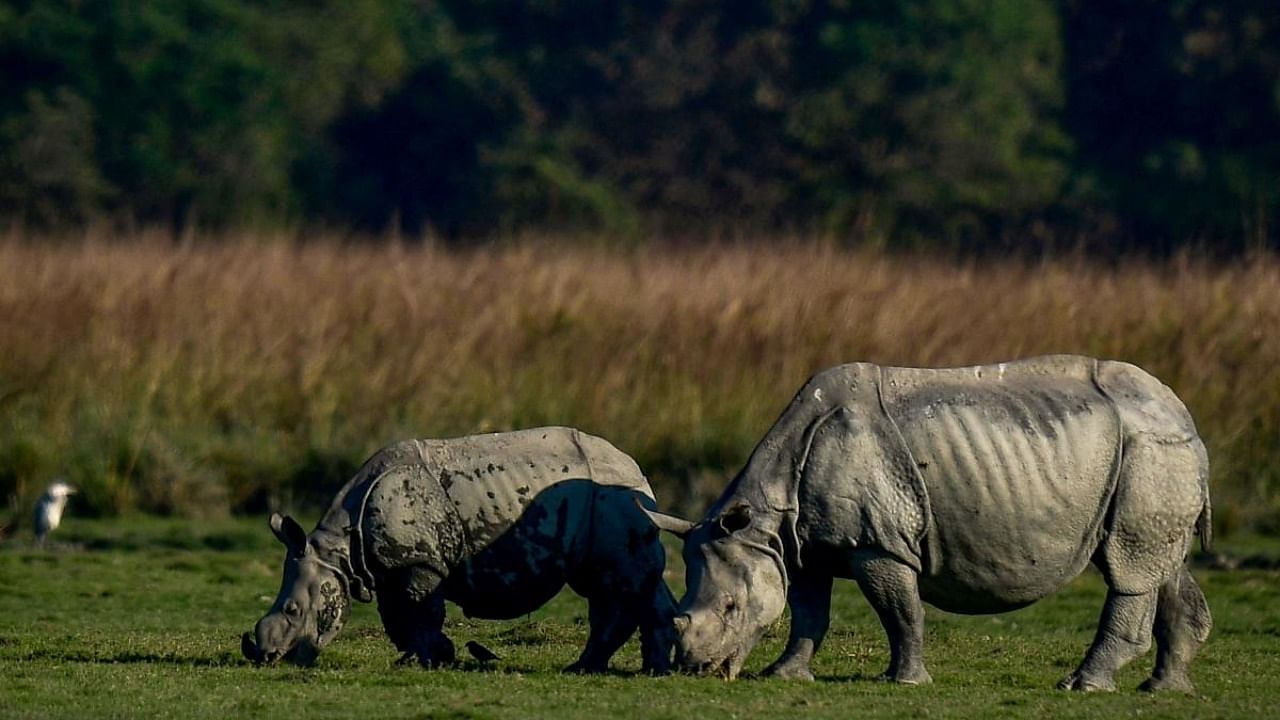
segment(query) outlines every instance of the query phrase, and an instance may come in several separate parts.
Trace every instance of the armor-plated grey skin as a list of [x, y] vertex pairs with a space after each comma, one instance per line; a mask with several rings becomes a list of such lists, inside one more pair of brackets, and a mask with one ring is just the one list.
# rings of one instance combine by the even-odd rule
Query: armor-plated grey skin
[[787, 649], [765, 674], [812, 679], [809, 663], [826, 634], [833, 577], [854, 578], [885, 626], [892, 655], [885, 679], [906, 683], [930, 682], [923, 660], [923, 601], [956, 613], [996, 613], [1025, 606], [1054, 591], [1094, 562], [1110, 587], [1096, 636], [1083, 662], [1059, 687], [1081, 690], [1113, 689], [1113, 672], [1157, 642], [1156, 670], [1143, 688], [1192, 690], [1187, 667], [1212, 626], [1207, 603], [1184, 563], [1194, 533], [1208, 546], [1210, 530], [1207, 457], [1188, 411], [1170, 390], [1135, 365], [1073, 356], [1049, 356], [995, 365], [944, 369], [909, 369], [850, 363], [818, 373], [803, 387], [702, 522], [697, 524], [650, 512], [655, 524], [684, 536], [688, 591], [677, 610], [677, 662], [688, 669], [734, 677], [765, 630], [789, 603], [793, 621]]
[[589, 600], [590, 633], [586, 648], [568, 671], [603, 672], [614, 653], [639, 627], [644, 671], [668, 672], [673, 641], [674, 599], [662, 579], [666, 557], [657, 532], [644, 513], [654, 508], [653, 492], [633, 460], [602, 439], [569, 428], [551, 427], [442, 440], [416, 440], [394, 444], [373, 455], [338, 495], [328, 512], [308, 537], [291, 518], [272, 517], [272, 528], [288, 548], [281, 591], [272, 609], [242, 641], [242, 653], [255, 663], [284, 659], [307, 665], [338, 631], [347, 613], [347, 596], [369, 602], [375, 593], [386, 633], [403, 654], [399, 661], [432, 666], [454, 661], [454, 645], [442, 632], [445, 600], [458, 604], [468, 617], [506, 619], [528, 614], [546, 603], [567, 584]]

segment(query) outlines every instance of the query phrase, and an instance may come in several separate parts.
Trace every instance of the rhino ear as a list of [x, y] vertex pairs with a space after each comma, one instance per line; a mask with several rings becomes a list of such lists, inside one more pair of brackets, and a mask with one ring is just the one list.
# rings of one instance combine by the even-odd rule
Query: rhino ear
[[273, 513], [269, 521], [271, 529], [278, 539], [293, 553], [301, 555], [306, 548], [306, 533], [298, 523], [290, 516], [282, 516], [277, 513]]
[[749, 505], [744, 504], [740, 504], [732, 507], [727, 510], [720, 516], [718, 521], [721, 529], [727, 534], [731, 534], [750, 525], [751, 519], [751, 509]]
[[694, 526], [693, 522], [677, 517], [648, 509], [637, 499], [636, 504], [646, 515], [653, 524], [661, 530], [665, 530], [681, 538], [685, 538]]

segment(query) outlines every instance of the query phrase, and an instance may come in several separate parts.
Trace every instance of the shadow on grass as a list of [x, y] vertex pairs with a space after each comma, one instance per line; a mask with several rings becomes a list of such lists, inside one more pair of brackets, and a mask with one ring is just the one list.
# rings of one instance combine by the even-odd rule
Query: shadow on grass
[[522, 664], [500, 663], [484, 663], [476, 661], [460, 661], [451, 665], [430, 669], [424, 669], [416, 664], [394, 665], [390, 667], [398, 672], [457, 672], [500, 675], [560, 675], [565, 677], [602, 678], [647, 678], [656, 677], [652, 674], [641, 670], [630, 671], [611, 668], [599, 673], [579, 673], [566, 671], [562, 668], [552, 668]]
[[112, 653], [98, 653], [45, 649], [37, 649], [25, 653], [23, 657], [29, 661], [45, 660], [74, 663], [97, 664], [148, 664], [190, 667], [228, 667], [240, 665], [248, 665], [247, 661], [229, 652], [219, 655], [188, 655], [169, 653], [154, 653], [131, 651]]
[[[864, 673], [860, 672], [847, 675], [819, 675], [815, 677], [816, 682], [834, 684], [851, 684], [856, 683], [888, 686], [897, 684], [884, 678], [880, 673]], [[775, 681], [778, 679], [761, 676], [756, 676], [759, 680], [770, 681]]]
[[107, 534], [70, 533], [64, 538], [49, 541], [43, 548], [19, 537], [0, 541], [0, 547], [21, 552], [32, 558], [43, 558], [51, 561], [58, 556], [87, 552], [133, 552], [163, 550], [231, 552], [258, 552], [267, 547], [257, 533], [249, 531], [217, 531], [203, 534], [187, 530], [174, 529], [162, 534], [150, 534], [144, 531]]
[[155, 536], [138, 533], [129, 533], [116, 537], [100, 537], [86, 538], [79, 543], [85, 550], [103, 551], [180, 550], [206, 550], [220, 552], [259, 550], [263, 544], [257, 533], [246, 531], [215, 532], [203, 535], [185, 530], [172, 530], [163, 535]]

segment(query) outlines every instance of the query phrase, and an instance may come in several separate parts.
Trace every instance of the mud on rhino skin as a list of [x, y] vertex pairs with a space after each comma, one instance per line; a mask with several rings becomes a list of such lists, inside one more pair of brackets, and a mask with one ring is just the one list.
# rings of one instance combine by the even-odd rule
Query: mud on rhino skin
[[242, 653], [255, 663], [283, 659], [308, 664], [337, 633], [346, 617], [348, 596], [367, 602], [376, 598], [385, 630], [404, 660], [431, 666], [454, 661], [454, 645], [442, 632], [446, 599], [474, 618], [512, 618], [534, 611], [567, 585], [589, 600], [590, 638], [570, 671], [602, 672], [615, 652], [639, 627], [644, 670], [667, 672], [673, 640], [674, 600], [662, 580], [666, 554], [643, 510], [655, 508], [651, 488], [633, 460], [602, 439], [569, 428], [549, 427], [452, 439], [404, 441], [390, 446], [372, 456], [344, 488], [309, 536], [290, 518], [272, 517], [272, 529], [287, 547], [282, 587], [274, 606], [242, 640]]

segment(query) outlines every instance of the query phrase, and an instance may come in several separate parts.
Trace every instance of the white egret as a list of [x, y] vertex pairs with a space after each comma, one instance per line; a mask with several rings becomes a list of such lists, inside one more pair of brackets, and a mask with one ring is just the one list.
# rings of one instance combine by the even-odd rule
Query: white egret
[[43, 546], [49, 533], [58, 527], [69, 497], [77, 491], [65, 481], [60, 479], [50, 484], [35, 506], [33, 528], [37, 545]]

